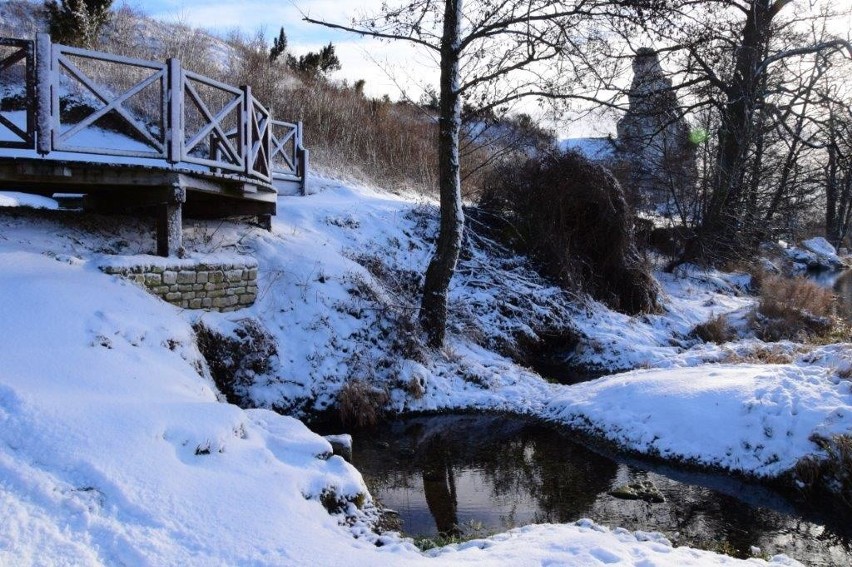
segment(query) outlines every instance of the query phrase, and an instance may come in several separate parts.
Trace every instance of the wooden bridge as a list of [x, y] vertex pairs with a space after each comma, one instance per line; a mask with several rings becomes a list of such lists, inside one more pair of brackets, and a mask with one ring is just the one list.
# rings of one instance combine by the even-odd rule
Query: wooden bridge
[[254, 216], [269, 228], [279, 191], [303, 190], [309, 155], [302, 145], [302, 124], [275, 120], [247, 86], [235, 87], [184, 69], [176, 58], [164, 63], [118, 56], [51, 43], [49, 35], [39, 34], [35, 41], [0, 38], [0, 188], [50, 196], [59, 193], [85, 194], [84, 207], [102, 211], [154, 210], [157, 218], [157, 253], [166, 256], [177, 254], [181, 247], [182, 214], [200, 217]]

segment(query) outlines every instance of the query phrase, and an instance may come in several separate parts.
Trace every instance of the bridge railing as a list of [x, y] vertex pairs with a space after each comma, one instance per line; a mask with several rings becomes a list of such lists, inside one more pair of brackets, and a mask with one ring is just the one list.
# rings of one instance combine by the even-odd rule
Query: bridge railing
[[168, 166], [234, 175], [270, 184], [277, 179], [304, 183], [308, 152], [302, 147], [302, 124], [272, 120], [271, 113], [253, 96], [250, 86], [235, 87], [184, 69], [176, 58], [163, 63], [125, 57], [51, 43], [49, 35], [40, 34], [35, 41], [0, 38], [0, 147], [32, 151], [46, 158], [54, 157], [65, 160], [84, 159], [86, 154], [140, 158], [148, 165], [157, 160]]
[[10, 148], [35, 150], [35, 80], [35, 59], [34, 42], [8, 38], [0, 38], [0, 101], [0, 148]]

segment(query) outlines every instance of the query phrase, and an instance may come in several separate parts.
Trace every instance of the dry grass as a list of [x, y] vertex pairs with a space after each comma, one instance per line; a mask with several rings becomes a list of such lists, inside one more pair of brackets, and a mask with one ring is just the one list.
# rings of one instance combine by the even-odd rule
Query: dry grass
[[725, 315], [718, 315], [705, 322], [698, 325], [693, 329], [692, 334], [704, 342], [711, 342], [717, 344], [722, 344], [732, 340], [737, 336]]
[[768, 345], [764, 347], [760, 347], [741, 354], [732, 351], [727, 354], [722, 362], [732, 364], [789, 364], [793, 362], [795, 353], [791, 353], [784, 349]]
[[820, 457], [810, 456], [799, 461], [796, 465], [794, 472], [795, 479], [808, 491], [827, 494], [832, 502], [838, 509], [846, 511], [852, 510], [852, 435], [835, 435], [830, 438], [815, 434], [809, 439], [822, 449], [824, 455]]
[[788, 339], [806, 342], [834, 335], [841, 325], [836, 313], [836, 297], [832, 292], [802, 277], [790, 278], [773, 275], [767, 275], [760, 278], [759, 301], [753, 322], [757, 335], [764, 340], [773, 341]]
[[385, 404], [389, 401], [388, 393], [381, 389], [376, 388], [364, 381], [355, 379], [347, 382], [340, 390], [337, 397], [337, 404], [340, 417], [344, 425], [358, 428], [373, 427], [379, 422], [383, 414]]

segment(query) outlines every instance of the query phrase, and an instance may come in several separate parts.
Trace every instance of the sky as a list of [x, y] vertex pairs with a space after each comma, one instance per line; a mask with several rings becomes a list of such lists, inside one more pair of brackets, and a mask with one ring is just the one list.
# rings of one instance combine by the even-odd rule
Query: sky
[[383, 0], [252, 0], [234, 1], [210, 0], [129, 0], [129, 4], [156, 18], [168, 21], [180, 21], [196, 27], [222, 33], [237, 29], [250, 35], [261, 29], [269, 39], [277, 34], [282, 25], [287, 33], [289, 50], [296, 55], [315, 50], [330, 42], [334, 44], [343, 69], [333, 76], [351, 82], [364, 78], [367, 95], [376, 97], [388, 94], [395, 100], [400, 99], [400, 90], [397, 85], [406, 84], [411, 97], [416, 100], [421, 90], [415, 83], [437, 84], [437, 73], [429, 58], [406, 46], [363, 38], [302, 21], [301, 11], [314, 18], [345, 24], [350, 23], [352, 18], [361, 14], [378, 12]]
[[[426, 54], [402, 42], [382, 42], [304, 22], [302, 14], [340, 24], [349, 24], [353, 17], [378, 13], [384, 0], [127, 0], [127, 3], [156, 18], [168, 21], [175, 21], [224, 34], [236, 29], [248, 34], [263, 30], [270, 42], [283, 25], [287, 35], [289, 52], [297, 55], [316, 50], [330, 42], [334, 44], [343, 69], [332, 76], [350, 83], [363, 78], [366, 82], [365, 89], [367, 96], [378, 97], [387, 94], [394, 100], [405, 98], [417, 100], [424, 87], [438, 85], [437, 64]], [[558, 128], [561, 136], [577, 137], [602, 136], [614, 132], [614, 120], [608, 119], [586, 119]], [[835, 33], [846, 36], [852, 28], [852, 13], [839, 26]], [[842, 7], [851, 0], [815, 0], [820, 4], [825, 3]], [[538, 114], [534, 106], [522, 105], [524, 110], [534, 115]]]

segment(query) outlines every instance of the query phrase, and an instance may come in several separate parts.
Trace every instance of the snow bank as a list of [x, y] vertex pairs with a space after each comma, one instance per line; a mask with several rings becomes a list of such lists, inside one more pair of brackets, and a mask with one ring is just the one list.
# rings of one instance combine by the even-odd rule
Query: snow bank
[[60, 262], [39, 254], [0, 248], [0, 361], [0, 507], [3, 519], [0, 529], [0, 563], [26, 565], [56, 561], [71, 564], [214, 564], [303, 562], [319, 549], [330, 556], [352, 556], [359, 543], [318, 502], [322, 489], [333, 486], [339, 495], [352, 497], [365, 490], [360, 475], [339, 457], [327, 458], [331, 446], [296, 420], [264, 410], [245, 411], [219, 401], [209, 381], [198, 372], [201, 368], [191, 329], [172, 307], [153, 299], [136, 286], [99, 274], [94, 268]]
[[801, 364], [779, 365], [734, 365], [718, 364], [671, 370], [654, 370], [629, 372], [578, 385], [563, 391], [550, 405], [548, 412], [551, 418], [605, 437], [627, 448], [644, 453], [766, 477], [774, 477], [791, 469], [799, 459], [816, 451], [817, 447], [808, 439], [813, 435], [852, 434], [852, 383], [838, 378], [830, 368]]
[[0, 207], [25, 207], [47, 209], [57, 209], [59, 205], [54, 199], [37, 195], [33, 195], [24, 193], [12, 192], [5, 191], [0, 193]]

